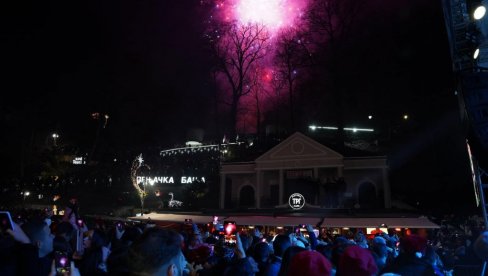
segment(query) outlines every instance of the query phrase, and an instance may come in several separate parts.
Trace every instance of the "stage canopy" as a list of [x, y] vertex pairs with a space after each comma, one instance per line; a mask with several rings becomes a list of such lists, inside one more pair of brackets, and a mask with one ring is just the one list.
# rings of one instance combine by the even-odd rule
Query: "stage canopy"
[[[440, 227], [425, 217], [372, 217], [346, 217], [342, 218], [334, 217], [329, 218], [325, 217], [321, 227], [329, 227], [333, 228], [340, 227], [367, 228], [377, 228], [384, 224], [389, 228], [438, 228]], [[310, 224], [314, 226], [322, 219], [318, 217], [280, 216], [267, 216], [231, 215], [226, 217], [218, 217], [222, 221], [235, 221], [237, 225], [250, 226], [260, 225], [265, 226], [296, 226], [300, 224]], [[166, 214], [150, 213], [140, 217], [131, 217], [130, 220], [151, 220], [156, 222], [179, 223], [184, 223], [186, 219], [192, 219], [193, 223], [202, 224], [212, 223], [213, 217], [208, 215], [194, 214]]]

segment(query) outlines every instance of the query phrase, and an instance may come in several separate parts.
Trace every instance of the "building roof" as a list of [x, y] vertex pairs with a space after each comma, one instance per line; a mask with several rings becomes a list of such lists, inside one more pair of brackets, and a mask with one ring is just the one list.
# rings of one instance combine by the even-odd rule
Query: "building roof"
[[366, 147], [355, 147], [360, 141], [347, 143], [340, 150], [338, 146], [328, 140], [330, 139], [322, 139], [319, 137], [311, 137], [300, 132], [296, 132], [283, 140], [276, 140], [268, 141], [267, 145], [262, 145], [257, 148], [248, 148], [243, 152], [237, 156], [231, 159], [229, 159], [224, 163], [245, 162], [250, 162], [254, 161], [259, 162], [266, 159], [275, 158], [279, 156], [284, 157], [293, 158], [293, 155], [308, 155], [308, 157], [323, 158], [333, 158], [340, 159], [352, 157], [352, 158], [367, 157], [384, 157], [383, 153], [379, 151], [363, 150], [358, 148], [368, 148]]
[[[340, 227], [369, 228], [377, 228], [384, 224], [390, 228], [439, 228], [439, 226], [423, 216], [409, 217], [326, 217], [328, 216], [321, 217], [310, 214], [305, 214], [302, 216], [273, 216], [257, 214], [233, 214], [220, 217], [228, 221], [235, 221], [237, 225], [248, 226], [260, 225], [263, 226], [295, 226], [301, 224], [309, 224], [315, 227], [323, 219], [322, 227], [329, 227], [333, 228]], [[132, 217], [131, 220], [148, 220], [171, 223], [184, 223], [186, 219], [192, 219], [193, 222], [199, 224], [207, 224], [213, 222], [213, 216], [208, 214], [196, 213], [150, 213], [140, 217]]]
[[258, 169], [267, 170], [278, 169], [304, 168], [327, 167], [344, 167], [345, 169], [364, 168], [387, 168], [385, 156], [371, 156], [346, 157], [334, 150], [301, 133], [297, 132], [262, 154], [254, 160], [247, 163], [239, 162], [229, 162], [223, 163], [222, 172], [227, 173], [251, 173]]

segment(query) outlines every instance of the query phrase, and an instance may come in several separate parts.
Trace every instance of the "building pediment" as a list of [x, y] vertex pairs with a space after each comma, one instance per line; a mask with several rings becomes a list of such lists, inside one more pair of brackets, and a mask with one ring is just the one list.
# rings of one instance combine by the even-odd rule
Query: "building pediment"
[[304, 161], [309, 160], [313, 160], [332, 161], [332, 163], [342, 164], [343, 156], [331, 149], [300, 133], [296, 132], [285, 140], [268, 151], [255, 160], [257, 164], [264, 163], [285, 161], [294, 160], [300, 160]]

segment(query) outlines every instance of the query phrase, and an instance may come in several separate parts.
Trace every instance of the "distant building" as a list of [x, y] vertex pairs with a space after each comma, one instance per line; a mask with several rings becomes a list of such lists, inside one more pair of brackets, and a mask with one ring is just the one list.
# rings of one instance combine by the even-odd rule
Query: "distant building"
[[391, 200], [387, 161], [385, 156], [358, 157], [346, 157], [314, 140], [302, 134], [297, 132], [256, 159], [252, 162], [231, 162], [222, 164], [220, 174], [220, 200], [219, 205], [221, 209], [248, 208], [264, 209], [281, 207], [289, 209], [288, 203], [289, 197], [295, 193], [300, 193], [305, 199], [307, 207], [326, 208], [391, 208]]

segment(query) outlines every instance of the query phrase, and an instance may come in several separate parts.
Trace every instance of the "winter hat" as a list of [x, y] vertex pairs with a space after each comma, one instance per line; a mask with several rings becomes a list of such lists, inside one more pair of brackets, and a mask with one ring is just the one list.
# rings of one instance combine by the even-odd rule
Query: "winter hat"
[[372, 240], [374, 246], [381, 245], [385, 245], [386, 247], [386, 239], [380, 236], [378, 236], [374, 238], [373, 241]]
[[321, 254], [315, 251], [302, 251], [293, 257], [290, 263], [287, 276], [292, 276], [315, 275], [327, 276], [331, 275], [332, 264]]
[[334, 241], [334, 245], [347, 244], [349, 243], [349, 240], [342, 236], [337, 237]]
[[385, 238], [378, 236], [372, 240], [372, 247], [373, 249], [382, 247], [386, 247], [386, 249], [390, 252], [394, 251], [393, 250], [389, 245], [389, 243]]
[[410, 254], [414, 254], [419, 252], [422, 253], [424, 252], [427, 246], [427, 240], [424, 238], [420, 236], [412, 234], [401, 238], [400, 243], [401, 248], [407, 253]]
[[378, 270], [377, 266], [374, 259], [369, 250], [367, 250], [358, 246], [348, 246], [340, 258], [337, 273], [337, 275], [341, 275], [370, 276], [375, 274]]

